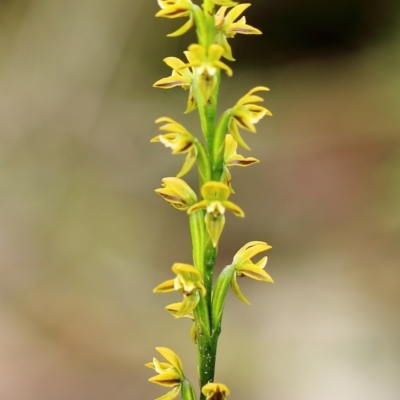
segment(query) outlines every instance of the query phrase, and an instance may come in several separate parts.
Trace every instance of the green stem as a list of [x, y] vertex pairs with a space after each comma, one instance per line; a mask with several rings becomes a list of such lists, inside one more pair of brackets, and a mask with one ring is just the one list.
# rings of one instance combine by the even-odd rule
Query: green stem
[[213, 247], [213, 245], [210, 238], [208, 236], [208, 240], [205, 246], [204, 253], [204, 285], [207, 291], [206, 297], [208, 308], [209, 306], [210, 317], [211, 319], [211, 299], [213, 283], [213, 275], [216, 261], [217, 253], [217, 248]]
[[206, 30], [206, 38], [207, 48], [212, 44], [214, 43], [215, 35], [215, 30], [214, 11], [215, 3], [211, 0], [204, 0], [203, 6], [205, 22]]
[[[198, 338], [198, 350], [199, 366], [198, 364], [200, 389], [209, 382], [214, 381], [218, 336], [214, 336], [211, 328], [212, 324], [211, 313], [211, 301], [213, 281], [213, 275], [217, 253], [217, 249], [213, 247], [213, 246], [209, 237], [204, 252], [204, 285], [207, 291], [205, 299], [205, 302], [207, 306], [210, 328], [211, 333], [209, 337]], [[200, 400], [204, 400], [205, 396], [201, 392], [200, 396]]]

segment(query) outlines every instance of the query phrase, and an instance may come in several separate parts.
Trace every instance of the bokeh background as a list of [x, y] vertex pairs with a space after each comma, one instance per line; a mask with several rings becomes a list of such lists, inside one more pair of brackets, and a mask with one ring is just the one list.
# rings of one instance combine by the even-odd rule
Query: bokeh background
[[[178, 56], [194, 40], [193, 32], [175, 40], [164, 37], [183, 21], [155, 20], [156, 0], [1, 0], [0, 5], [0, 394], [1, 400], [143, 400], [159, 397], [165, 390], [145, 382], [153, 373], [142, 366], [155, 355], [154, 346], [171, 346], [181, 357], [188, 375], [196, 379], [195, 351], [189, 337], [190, 321], [173, 320], [162, 308], [180, 297], [176, 295], [152, 295], [153, 287], [171, 277], [170, 267], [175, 261], [190, 262], [190, 244], [185, 214], [174, 211], [153, 192], [163, 177], [175, 175], [183, 159], [148, 141], [158, 133], [153, 120], [164, 115], [172, 116], [200, 135], [196, 115], [183, 115], [187, 95], [180, 88], [169, 91], [151, 89], [152, 83], [171, 72], [161, 60], [168, 55]], [[236, 59], [233, 78], [223, 78], [221, 111], [257, 84], [271, 87], [264, 103], [275, 115], [260, 122], [256, 136], [244, 132], [253, 152], [242, 151], [263, 161], [248, 169], [233, 169], [234, 201], [247, 211], [244, 221], [228, 215], [217, 268], [227, 265], [238, 248], [250, 240], [264, 240], [273, 245], [267, 269], [276, 281], [273, 286], [243, 279], [240, 286], [253, 304], [249, 308], [230, 294], [222, 332], [216, 379], [230, 386], [232, 399], [273, 400], [395, 400], [400, 399], [400, 187], [400, 12], [397, 0], [255, 0], [246, 14], [248, 22], [264, 31], [264, 36], [237, 37], [231, 42]], [[187, 180], [196, 186], [194, 173]]]

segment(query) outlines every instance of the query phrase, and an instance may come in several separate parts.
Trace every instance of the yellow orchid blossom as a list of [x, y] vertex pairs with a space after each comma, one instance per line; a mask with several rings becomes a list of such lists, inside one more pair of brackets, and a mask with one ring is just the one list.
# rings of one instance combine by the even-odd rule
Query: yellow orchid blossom
[[192, 312], [196, 307], [200, 300], [200, 296], [205, 296], [206, 290], [202, 282], [201, 275], [194, 266], [187, 264], [179, 263], [175, 263], [172, 268], [172, 271], [177, 275], [176, 278], [166, 281], [157, 286], [153, 291], [155, 293], [163, 293], [173, 291], [180, 291], [184, 296], [183, 300], [180, 304], [180, 308], [175, 314], [176, 317], [183, 317]]
[[188, 153], [183, 165], [177, 175], [178, 179], [188, 173], [194, 164], [197, 158], [197, 148], [195, 145], [195, 137], [190, 133], [180, 124], [171, 118], [163, 117], [156, 120], [156, 123], [165, 122], [167, 123], [160, 127], [159, 130], [170, 132], [163, 135], [159, 135], [150, 140], [153, 142], [160, 142], [168, 148], [172, 148], [172, 154], [179, 154]]
[[185, 378], [181, 361], [179, 357], [171, 349], [164, 347], [156, 347], [156, 349], [169, 363], [159, 361], [158, 359], [154, 357], [152, 362], [144, 364], [146, 367], [154, 369], [159, 374], [150, 378], [149, 381], [156, 384], [167, 387], [173, 387], [173, 390], [155, 400], [172, 400], [176, 398], [181, 390], [182, 383], [184, 382]]
[[194, 73], [197, 85], [204, 97], [204, 102], [208, 101], [217, 83], [217, 70], [224, 70], [228, 76], [232, 76], [233, 72], [231, 68], [224, 63], [220, 61], [220, 59], [224, 53], [223, 47], [217, 44], [210, 45], [208, 49], [199, 44], [191, 44], [188, 49], [188, 54], [184, 53], [190, 61], [180, 68], [181, 69], [190, 67]]
[[217, 5], [229, 7], [235, 6], [239, 3], [229, 0], [212, 0], [215, 5]]
[[231, 61], [235, 61], [232, 55], [232, 51], [227, 39], [233, 38], [237, 34], [262, 34], [261, 31], [251, 26], [246, 24], [246, 19], [244, 16], [235, 22], [235, 20], [252, 4], [248, 3], [243, 3], [231, 8], [229, 12], [225, 15], [228, 7], [224, 6], [219, 9], [215, 15], [215, 26], [217, 31], [216, 36], [216, 43], [220, 44], [224, 49], [223, 57]]
[[227, 200], [230, 194], [230, 190], [228, 186], [221, 182], [211, 181], [204, 184], [201, 189], [203, 200], [195, 204], [188, 209], [188, 215], [200, 209], [206, 209], [205, 224], [214, 247], [217, 247], [219, 239], [223, 230], [225, 223], [225, 215], [224, 217], [225, 210], [229, 210], [239, 217], [244, 217], [244, 213], [242, 209], [233, 203]]
[[247, 276], [253, 279], [272, 283], [274, 282], [270, 275], [265, 272], [264, 268], [267, 262], [267, 256], [261, 259], [256, 263], [252, 263], [251, 258], [260, 253], [270, 249], [273, 247], [262, 241], [252, 241], [243, 246], [236, 254], [233, 259], [232, 265], [235, 269], [230, 283], [232, 289], [238, 298], [248, 305], [250, 303], [241, 292], [237, 282], [237, 277]]
[[260, 102], [264, 101], [262, 97], [252, 94], [258, 91], [269, 91], [268, 87], [259, 86], [252, 89], [241, 98], [230, 111], [231, 119], [228, 128], [228, 130], [238, 144], [249, 150], [249, 146], [243, 140], [239, 132], [239, 127], [255, 134], [256, 130], [254, 125], [266, 115], [272, 116], [272, 113], [266, 108], [252, 103]]
[[[193, 73], [191, 68], [185, 67], [186, 64], [181, 60], [175, 57], [168, 57], [163, 60], [172, 70], [172, 75], [168, 77], [159, 80], [153, 84], [153, 88], [154, 87], [165, 89], [169, 89], [174, 87], [181, 86], [185, 90], [189, 90], [189, 93], [187, 105], [185, 113], [189, 113], [195, 109], [197, 105], [193, 91]], [[190, 51], [185, 51], [184, 53], [189, 63], [193, 60]]]
[[189, 16], [189, 20], [182, 26], [177, 30], [172, 33], [167, 35], [169, 37], [174, 37], [182, 35], [188, 31], [193, 27], [194, 23], [193, 10], [194, 4], [189, 0], [158, 0], [158, 3], [161, 9], [161, 10], [156, 13], [156, 17], [163, 17], [172, 19], [175, 18], [185, 17]]

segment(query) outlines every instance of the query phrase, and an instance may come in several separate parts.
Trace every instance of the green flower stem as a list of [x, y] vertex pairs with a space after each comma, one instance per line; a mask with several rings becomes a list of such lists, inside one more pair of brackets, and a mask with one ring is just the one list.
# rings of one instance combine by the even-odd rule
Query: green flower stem
[[217, 82], [214, 89], [212, 94], [208, 102], [205, 101], [200, 89], [194, 81], [193, 86], [193, 92], [196, 99], [201, 125], [202, 131], [205, 138], [210, 151], [212, 145], [215, 129], [215, 124], [217, 109], [217, 99], [219, 90], [220, 78], [220, 70], [215, 74], [217, 74]]
[[[198, 338], [198, 360], [199, 380], [200, 390], [205, 385], [210, 382], [214, 381], [216, 359], [216, 355], [217, 349], [216, 343], [212, 337], [205, 340], [202, 338]], [[200, 392], [200, 400], [205, 400], [205, 396]]]
[[196, 29], [197, 38], [199, 43], [200, 44], [205, 47], [207, 46], [207, 27], [205, 18], [204, 14], [202, 10], [199, 6], [195, 5], [193, 5], [193, 15], [195, 23]]
[[215, 36], [215, 32], [214, 11], [214, 2], [211, 0], [204, 0], [203, 6], [205, 22], [206, 30], [206, 38], [207, 48], [214, 42]]
[[204, 285], [207, 291], [206, 297], [208, 306], [209, 307], [210, 315], [211, 317], [211, 300], [213, 281], [213, 274], [215, 266], [217, 254], [217, 248], [213, 247], [210, 237], [208, 240], [205, 246], [204, 257]]
[[[211, 335], [210, 317], [208, 311], [207, 297], [201, 299], [194, 311], [194, 315], [196, 323], [197, 333], [197, 345], [198, 367], [200, 389], [206, 384], [214, 379], [216, 355], [216, 346]], [[205, 400], [205, 396], [200, 392], [200, 400]]]
[[[208, 308], [210, 329], [211, 335], [207, 338], [202, 338], [203, 340], [198, 339], [199, 369], [199, 378], [200, 388], [201, 388], [208, 383], [214, 380], [215, 369], [217, 348], [217, 341], [213, 335], [211, 328], [212, 324], [211, 315], [211, 301], [213, 278], [213, 273], [214, 271], [217, 253], [217, 249], [213, 247], [210, 239], [208, 239], [205, 249], [204, 256], [204, 264], [205, 268], [204, 273], [204, 285], [207, 291], [205, 299]], [[200, 400], [205, 400], [205, 396], [201, 392], [200, 396]]]

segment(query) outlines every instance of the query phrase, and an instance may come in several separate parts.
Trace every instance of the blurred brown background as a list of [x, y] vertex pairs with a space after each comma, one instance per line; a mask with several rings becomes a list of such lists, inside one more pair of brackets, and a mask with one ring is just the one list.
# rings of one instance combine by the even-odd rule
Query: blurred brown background
[[[151, 89], [152, 82], [171, 73], [161, 60], [170, 55], [180, 56], [193, 37], [193, 33], [174, 40], [164, 37], [183, 21], [155, 20], [156, 0], [1, 0], [0, 7], [0, 400], [144, 400], [158, 397], [166, 391], [146, 382], [152, 373], [142, 365], [155, 355], [154, 346], [172, 347], [181, 357], [188, 375], [196, 379], [195, 351], [189, 339], [190, 321], [173, 320], [162, 308], [169, 302], [178, 301], [179, 295], [152, 295], [152, 288], [171, 277], [170, 267], [174, 261], [191, 262], [186, 216], [173, 210], [153, 193], [164, 176], [174, 176], [183, 160], [159, 145], [150, 145], [149, 140], [158, 133], [154, 120], [164, 114], [177, 119], [199, 135], [196, 115], [183, 116], [187, 93], [178, 88], [170, 91]], [[241, 279], [241, 287], [253, 305], [248, 308], [230, 294], [221, 339], [216, 379], [230, 386], [232, 399], [273, 400], [395, 400], [400, 399], [400, 262], [400, 103], [400, 13], [396, 1], [326, 0], [257, 0], [246, 14], [249, 23], [263, 30], [263, 37], [237, 37], [231, 42], [236, 59], [233, 78], [223, 80], [221, 111], [255, 85], [270, 86], [265, 104], [275, 115], [259, 123], [257, 135], [243, 134], [253, 151], [240, 153], [257, 157], [263, 162], [247, 169], [232, 170], [236, 194], [232, 199], [247, 211], [244, 221], [228, 215], [217, 268], [225, 266], [240, 246], [251, 240], [264, 240], [273, 245], [267, 269], [276, 280], [274, 286]], [[187, 179], [196, 186], [194, 173]]]

